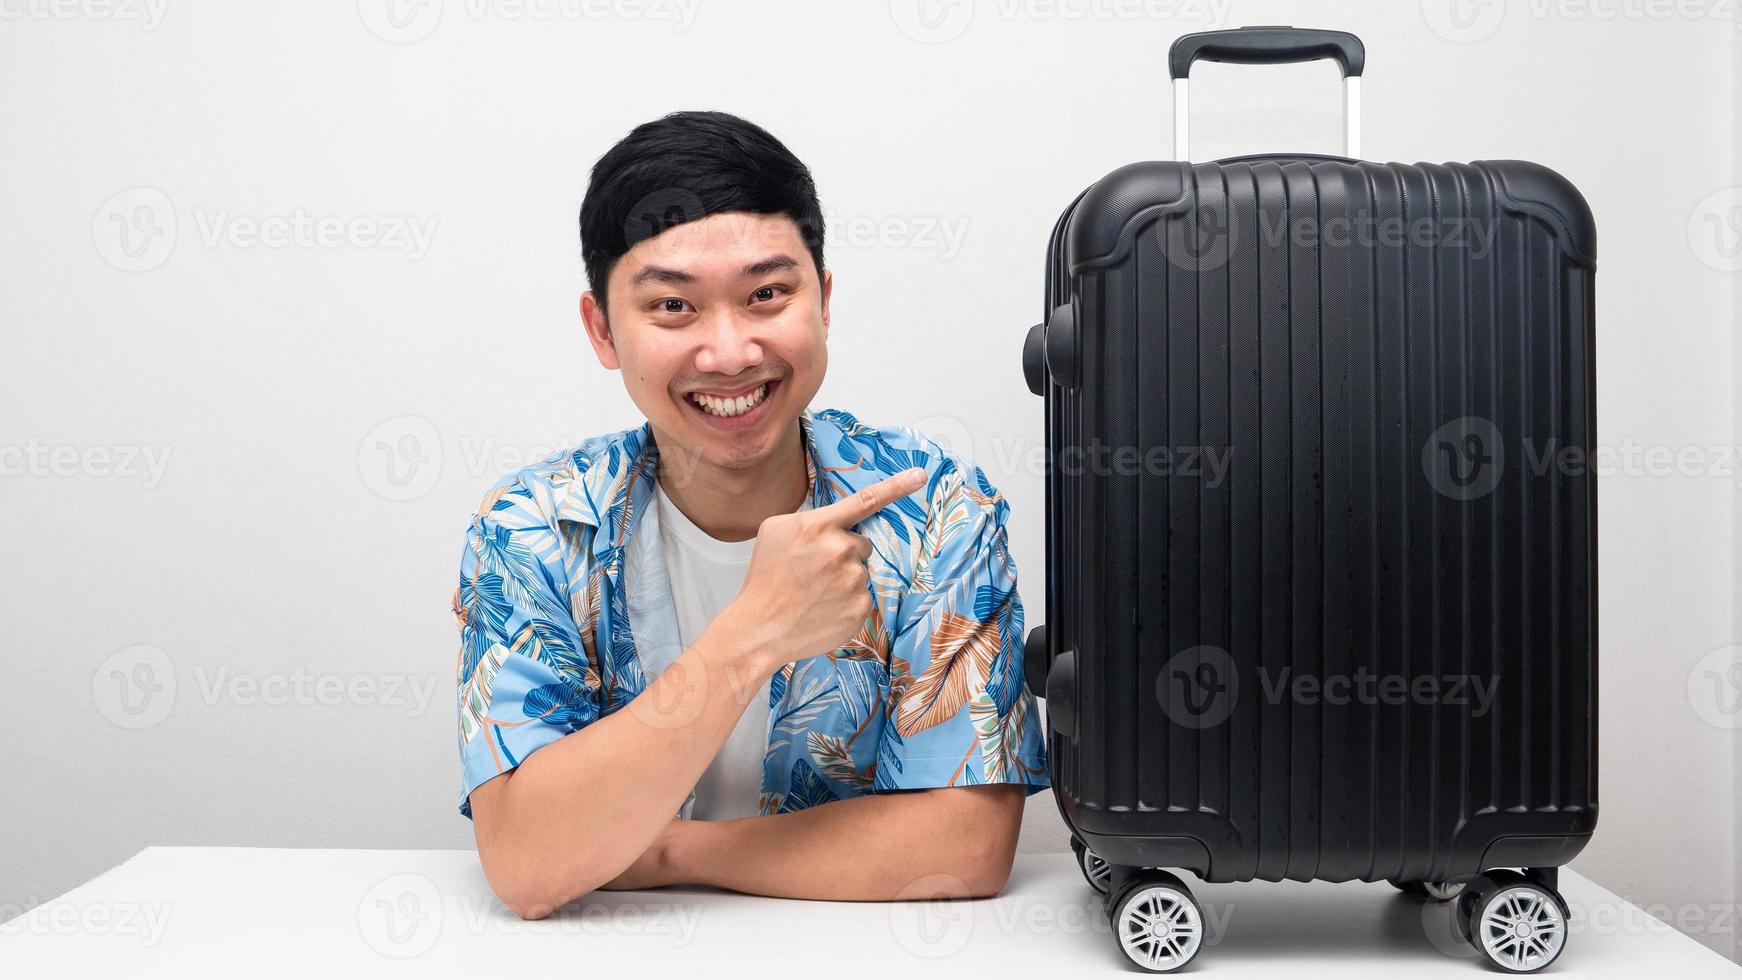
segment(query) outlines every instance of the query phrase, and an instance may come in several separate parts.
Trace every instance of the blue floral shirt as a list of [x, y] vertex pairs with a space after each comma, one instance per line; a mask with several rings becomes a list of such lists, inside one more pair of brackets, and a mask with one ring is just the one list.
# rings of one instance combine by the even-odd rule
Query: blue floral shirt
[[[843, 647], [787, 664], [771, 678], [769, 730], [759, 807], [761, 814], [790, 811], [874, 791], [997, 783], [1022, 783], [1031, 794], [1048, 784], [1042, 723], [1022, 675], [1023, 610], [1006, 535], [1008, 503], [976, 465], [914, 430], [870, 428], [842, 410], [803, 411], [800, 420], [812, 503], [819, 508], [914, 465], [926, 469], [926, 485], [854, 527], [875, 546], [868, 565], [873, 608], [859, 634]], [[659, 448], [648, 424], [591, 439], [498, 480], [470, 518], [453, 605], [461, 640], [457, 666], [461, 813], [470, 818], [469, 794], [476, 786], [519, 765], [534, 751], [625, 706], [649, 683], [638, 647], [675, 638], [675, 612], [668, 593], [649, 588], [632, 597], [625, 587], [626, 546], [652, 501]]]

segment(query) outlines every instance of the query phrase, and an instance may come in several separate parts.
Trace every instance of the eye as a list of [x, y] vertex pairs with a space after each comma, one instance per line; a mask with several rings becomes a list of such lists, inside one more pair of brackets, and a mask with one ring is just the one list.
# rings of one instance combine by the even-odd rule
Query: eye
[[786, 287], [771, 285], [762, 287], [755, 291], [752, 295], [753, 302], [767, 302], [773, 300], [777, 295], [787, 292]]
[[656, 301], [656, 310], [663, 313], [674, 314], [681, 314], [687, 312], [689, 305], [684, 299], [669, 297]]

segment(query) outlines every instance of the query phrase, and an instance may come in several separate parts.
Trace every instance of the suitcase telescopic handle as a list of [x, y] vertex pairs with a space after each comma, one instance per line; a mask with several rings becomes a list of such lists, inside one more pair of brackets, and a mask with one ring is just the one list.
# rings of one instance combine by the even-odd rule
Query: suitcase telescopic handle
[[1192, 65], [1199, 60], [1238, 64], [1281, 64], [1327, 59], [1336, 60], [1342, 72], [1344, 92], [1344, 131], [1345, 157], [1359, 157], [1360, 127], [1360, 79], [1364, 69], [1365, 51], [1360, 38], [1348, 32], [1280, 26], [1253, 26], [1235, 29], [1187, 34], [1176, 39], [1169, 50], [1169, 66], [1174, 92], [1174, 156], [1181, 161], [1188, 160], [1188, 78]]

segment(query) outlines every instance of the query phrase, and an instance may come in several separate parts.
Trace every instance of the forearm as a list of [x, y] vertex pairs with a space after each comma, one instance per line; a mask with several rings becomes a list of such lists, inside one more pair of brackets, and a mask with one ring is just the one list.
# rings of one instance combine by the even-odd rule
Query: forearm
[[639, 695], [623, 708], [528, 755], [518, 768], [477, 788], [472, 795], [475, 833], [485, 874], [500, 897], [522, 916], [541, 917], [556, 906], [595, 889], [619, 874], [658, 839], [765, 680], [764, 659], [754, 647], [762, 641], [756, 632], [723, 615]]
[[833, 900], [878, 900], [984, 896], [999, 892], [1009, 875], [1025, 794], [1019, 785], [991, 785], [863, 795], [793, 812], [717, 822], [677, 821], [661, 836], [661, 879], [670, 883], [697, 883], [768, 896]]

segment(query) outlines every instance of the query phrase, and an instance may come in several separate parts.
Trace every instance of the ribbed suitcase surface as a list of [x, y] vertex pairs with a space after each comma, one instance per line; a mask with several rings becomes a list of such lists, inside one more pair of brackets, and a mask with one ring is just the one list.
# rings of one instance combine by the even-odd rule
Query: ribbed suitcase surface
[[1583, 462], [1594, 444], [1592, 311], [1595, 234], [1584, 200], [1552, 170], [1514, 161], [1437, 165], [1374, 164], [1329, 157], [1265, 156], [1202, 164], [1134, 163], [1096, 183], [1059, 219], [1047, 260], [1044, 392], [1048, 444], [1045, 641], [1054, 786], [1067, 822], [1098, 854], [1119, 865], [1187, 868], [1209, 879], [1441, 879], [1501, 866], [1559, 866], [1576, 854], [1596, 824], [1595, 479]]

